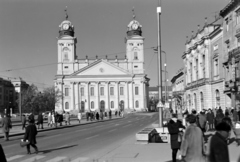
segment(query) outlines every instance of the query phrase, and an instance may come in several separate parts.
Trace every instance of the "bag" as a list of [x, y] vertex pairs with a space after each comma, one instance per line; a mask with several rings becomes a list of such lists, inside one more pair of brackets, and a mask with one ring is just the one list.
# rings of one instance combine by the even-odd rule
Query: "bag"
[[20, 146], [23, 147], [27, 146], [27, 145], [31, 143], [29, 141], [25, 141], [21, 140], [20, 142]]
[[10, 130], [12, 128], [12, 124], [10, 124], [9, 126]]

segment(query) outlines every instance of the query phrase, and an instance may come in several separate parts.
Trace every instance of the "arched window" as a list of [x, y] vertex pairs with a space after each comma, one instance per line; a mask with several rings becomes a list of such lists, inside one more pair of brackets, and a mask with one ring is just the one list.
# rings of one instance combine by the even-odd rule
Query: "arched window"
[[65, 102], [65, 109], [69, 109], [69, 103], [67, 102]]
[[190, 109], [191, 106], [191, 97], [189, 93], [188, 98], [188, 103]]
[[217, 107], [220, 106], [220, 93], [218, 89], [216, 91], [216, 105]]
[[135, 107], [138, 108], [139, 108], [139, 101], [135, 101]]
[[200, 96], [201, 104], [201, 110], [205, 109], [204, 108], [204, 99], [203, 92], [200, 92]]
[[114, 101], [111, 101], [111, 108], [114, 108]]
[[92, 100], [91, 105], [91, 109], [95, 108], [94, 107], [94, 102]]

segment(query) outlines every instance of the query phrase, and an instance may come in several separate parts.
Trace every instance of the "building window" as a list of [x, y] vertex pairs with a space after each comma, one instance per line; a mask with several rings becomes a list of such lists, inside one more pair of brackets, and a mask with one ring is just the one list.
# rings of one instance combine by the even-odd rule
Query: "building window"
[[239, 24], [240, 22], [240, 10], [239, 8], [236, 12], [236, 24]]
[[139, 101], [135, 101], [135, 107], [138, 108], [139, 108]]
[[198, 80], [198, 59], [196, 59], [196, 80]]
[[139, 95], [139, 88], [137, 87], [135, 87], [135, 95]]
[[203, 55], [202, 58], [202, 66], [203, 74], [203, 78], [205, 78], [205, 55]]
[[100, 87], [100, 95], [103, 96], [104, 96], [104, 87]]
[[64, 60], [68, 60], [68, 53], [64, 53]]
[[216, 106], [219, 107], [220, 105], [220, 94], [219, 90], [216, 90]]
[[67, 101], [65, 104], [65, 109], [69, 109], [69, 103]]
[[190, 74], [190, 82], [194, 81], [193, 80], [192, 75], [192, 61], [190, 64], [190, 70], [189, 68]]
[[201, 104], [201, 110], [205, 109], [204, 108], [204, 99], [203, 92], [200, 92], [200, 96]]
[[92, 101], [91, 104], [91, 109], [95, 108], [94, 107], [94, 101]]
[[91, 87], [90, 90], [90, 95], [93, 96], [94, 96], [94, 87]]
[[81, 90], [80, 94], [81, 92], [81, 96], [84, 96], [84, 87], [81, 87], [80, 92]]
[[134, 52], [134, 59], [137, 60], [138, 60], [138, 52]]
[[124, 87], [120, 87], [120, 95], [124, 95]]
[[214, 62], [214, 76], [218, 76], [219, 75], [219, 71], [218, 68], [219, 70], [218, 63], [218, 59], [215, 59]]
[[226, 31], [229, 31], [229, 19], [227, 17], [225, 20], [226, 27]]
[[195, 92], [194, 95], [194, 105], [197, 112], [198, 112], [197, 101], [197, 97]]
[[114, 87], [110, 87], [110, 95], [114, 95]]
[[65, 96], [69, 96], [69, 88], [65, 88]]
[[216, 44], [213, 46], [213, 50], [216, 51], [218, 48], [218, 44]]
[[111, 101], [111, 108], [114, 108], [114, 101]]

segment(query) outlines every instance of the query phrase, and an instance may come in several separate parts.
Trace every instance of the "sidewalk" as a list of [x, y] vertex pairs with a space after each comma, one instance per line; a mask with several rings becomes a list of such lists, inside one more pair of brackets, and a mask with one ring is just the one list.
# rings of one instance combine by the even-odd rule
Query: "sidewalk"
[[[79, 123], [79, 121], [74, 118], [74, 119], [70, 121], [71, 123], [71, 125], [65, 125], [65, 122], [62, 122], [62, 126], [60, 126], [59, 122], [57, 128], [54, 127], [56, 126], [49, 127], [47, 123], [45, 121], [43, 124], [43, 128], [45, 129], [38, 129], [38, 133], [39, 132], [48, 131], [55, 129], [61, 129], [69, 127], [74, 127], [74, 126], [90, 124], [92, 123], [103, 122], [111, 120], [122, 119], [122, 117], [117, 116], [116, 118], [114, 114], [112, 117], [112, 119], [107, 118], [109, 117], [102, 119], [104, 120], [99, 120], [87, 121], [85, 118], [81, 120], [81, 123]], [[22, 125], [13, 125], [12, 129], [10, 129], [9, 137], [14, 136], [23, 135], [25, 132], [25, 130], [22, 130]], [[0, 134], [0, 138], [4, 138], [4, 135], [1, 129]], [[37, 127], [38, 128], [38, 125], [36, 125]]]

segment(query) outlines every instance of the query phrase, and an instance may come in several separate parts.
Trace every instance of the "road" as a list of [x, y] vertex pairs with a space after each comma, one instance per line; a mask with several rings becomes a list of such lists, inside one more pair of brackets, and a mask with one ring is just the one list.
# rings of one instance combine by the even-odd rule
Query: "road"
[[[19, 142], [22, 136], [11, 137], [10, 141], [5, 142], [2, 138], [0, 141], [4, 149], [4, 151], [9, 161], [14, 162], [30, 162], [34, 161], [45, 162], [70, 161], [75, 162], [96, 161], [103, 156], [112, 150], [118, 147], [128, 138], [142, 129], [146, 127], [157, 120], [158, 120], [157, 114], [153, 113], [138, 113], [131, 115], [121, 119], [102, 122], [95, 123], [86, 125], [82, 125], [61, 129], [51, 130], [53, 131], [40, 132], [37, 136], [37, 145], [39, 149], [39, 153], [35, 154], [27, 155], [26, 148], [22, 148], [19, 146]], [[31, 147], [31, 151], [34, 152], [34, 151]]]

